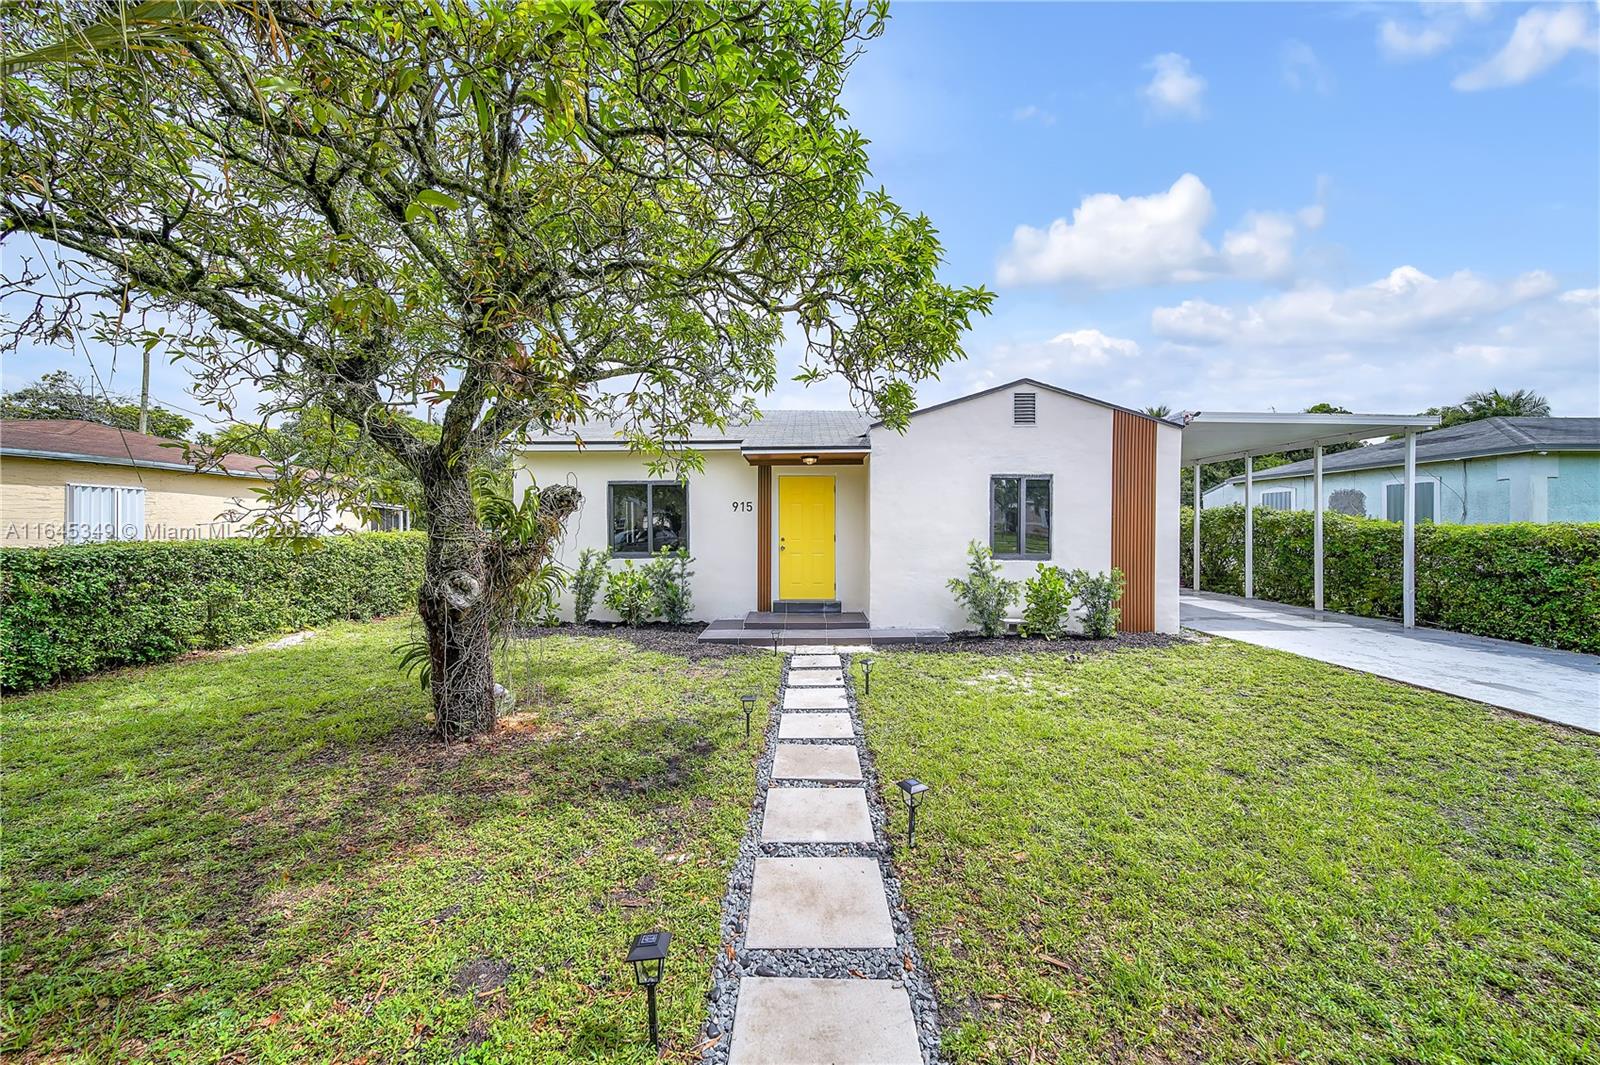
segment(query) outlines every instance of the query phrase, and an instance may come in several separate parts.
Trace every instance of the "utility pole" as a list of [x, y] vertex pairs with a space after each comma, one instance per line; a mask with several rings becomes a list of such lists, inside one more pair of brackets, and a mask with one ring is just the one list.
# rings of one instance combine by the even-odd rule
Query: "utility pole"
[[138, 427], [139, 434], [148, 434], [148, 419], [151, 353], [149, 345], [145, 345], [143, 355], [143, 366]]

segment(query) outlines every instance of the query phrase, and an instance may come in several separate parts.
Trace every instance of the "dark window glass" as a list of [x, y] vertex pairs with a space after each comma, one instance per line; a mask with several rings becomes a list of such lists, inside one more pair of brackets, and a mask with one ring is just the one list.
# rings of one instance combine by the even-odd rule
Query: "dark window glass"
[[624, 556], [646, 556], [662, 548], [688, 548], [688, 512], [686, 487], [676, 483], [613, 482], [610, 486], [610, 531], [612, 552]]
[[1052, 485], [1049, 477], [998, 476], [991, 478], [991, 549], [996, 557], [1010, 558], [1049, 559], [1051, 552]]
[[1051, 481], [1041, 479], [1027, 479], [1025, 483], [1024, 527], [1025, 543], [1024, 554], [1029, 557], [1046, 557], [1050, 556]]
[[992, 480], [991, 527], [991, 549], [995, 555], [1016, 557], [1019, 553], [1019, 532], [1020, 526], [1019, 507], [1021, 478], [996, 477]]

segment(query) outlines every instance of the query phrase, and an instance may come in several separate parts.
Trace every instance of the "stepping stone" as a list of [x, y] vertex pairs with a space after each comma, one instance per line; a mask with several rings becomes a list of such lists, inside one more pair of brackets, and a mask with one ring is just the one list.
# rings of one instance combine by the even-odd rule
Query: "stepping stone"
[[787, 710], [849, 710], [849, 705], [843, 688], [791, 688], [785, 687], [783, 696], [782, 709]]
[[740, 982], [728, 1065], [792, 1065], [803, 1062], [837, 1065], [922, 1065], [921, 1048], [907, 993], [886, 980], [836, 979], [798, 979], [747, 977]]
[[774, 779], [859, 782], [862, 778], [858, 754], [854, 744], [781, 744], [777, 746], [772, 775]]
[[779, 739], [855, 739], [850, 715], [843, 713], [797, 713], [780, 715]]
[[791, 687], [843, 687], [843, 674], [839, 669], [790, 669], [786, 682]]
[[790, 670], [817, 668], [824, 668], [841, 669], [841, 661], [839, 655], [835, 653], [794, 653], [790, 659]]
[[894, 948], [896, 943], [878, 862], [872, 858], [841, 857], [803, 858], [756, 858], [754, 870], [745, 946], [754, 949], [814, 948]]
[[864, 792], [856, 788], [795, 788], [771, 787], [767, 793], [761, 838], [763, 843], [869, 843], [873, 841], [873, 830]]

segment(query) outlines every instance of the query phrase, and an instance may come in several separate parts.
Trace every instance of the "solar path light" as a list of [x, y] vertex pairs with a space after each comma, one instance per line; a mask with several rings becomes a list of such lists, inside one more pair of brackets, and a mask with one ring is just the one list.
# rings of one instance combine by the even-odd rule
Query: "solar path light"
[[870, 682], [873, 659], [869, 657], [865, 657], [861, 660], [864, 676], [864, 694], [870, 695]]
[[659, 1048], [656, 1000], [656, 988], [662, 976], [670, 942], [670, 933], [663, 931], [652, 931], [635, 936], [626, 960], [634, 966], [637, 984], [645, 988], [647, 993], [649, 1037], [653, 1047]]
[[916, 814], [920, 798], [923, 794], [931, 790], [930, 786], [914, 778], [908, 778], [897, 782], [897, 785], [903, 793], [908, 809], [908, 849], [914, 849], [914, 839]]
[[743, 694], [741, 698], [745, 720], [746, 732], [746, 740], [750, 739], [751, 731], [751, 721], [755, 704], [758, 698], [757, 694]]

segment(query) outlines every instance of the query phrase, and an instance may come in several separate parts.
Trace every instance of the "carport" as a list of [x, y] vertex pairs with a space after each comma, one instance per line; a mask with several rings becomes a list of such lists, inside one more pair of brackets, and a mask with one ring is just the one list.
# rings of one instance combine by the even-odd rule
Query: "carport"
[[1258, 455], [1309, 448], [1313, 451], [1314, 522], [1313, 607], [1323, 611], [1323, 518], [1325, 502], [1323, 488], [1323, 448], [1328, 445], [1405, 434], [1403, 562], [1403, 624], [1412, 628], [1415, 616], [1415, 434], [1438, 424], [1436, 416], [1423, 415], [1337, 414], [1196, 411], [1185, 415], [1181, 454], [1184, 465], [1192, 467], [1195, 491], [1192, 546], [1194, 590], [1200, 591], [1200, 563], [1202, 492], [1201, 467], [1207, 463], [1244, 459], [1245, 471], [1244, 597], [1253, 600], [1253, 518], [1254, 506], [1253, 460]]

